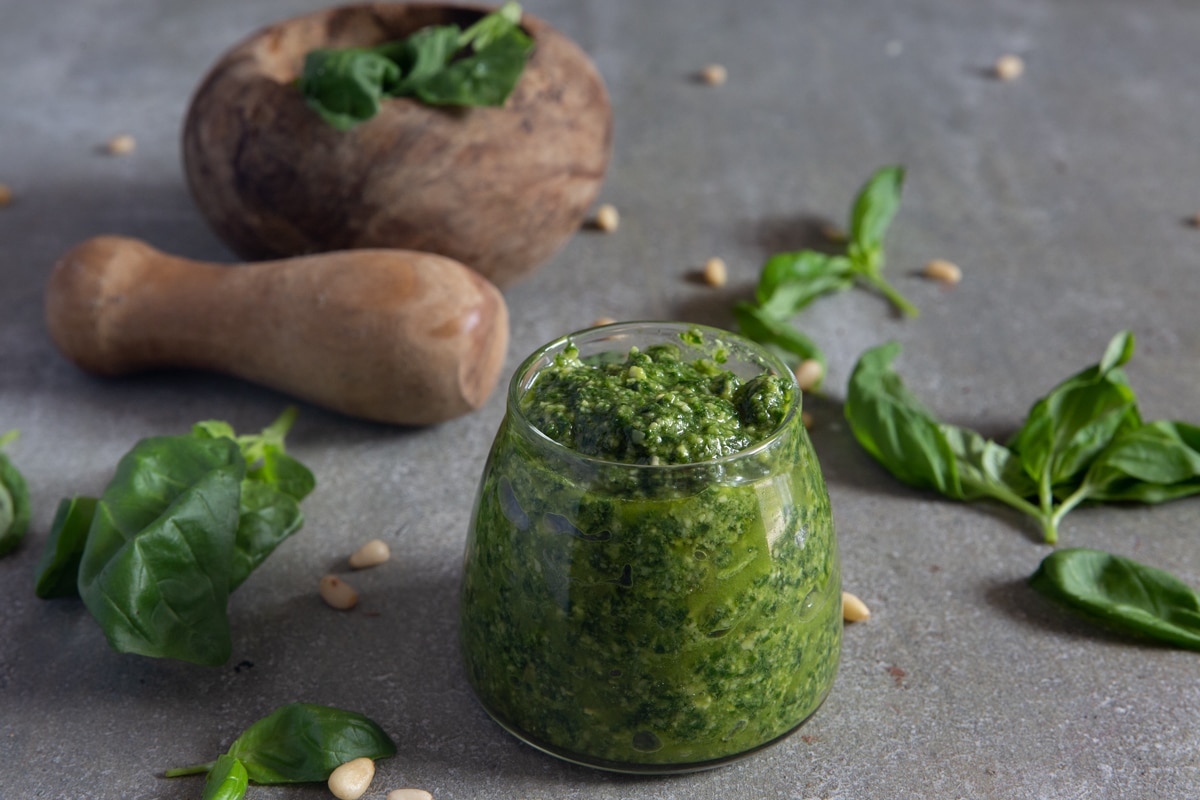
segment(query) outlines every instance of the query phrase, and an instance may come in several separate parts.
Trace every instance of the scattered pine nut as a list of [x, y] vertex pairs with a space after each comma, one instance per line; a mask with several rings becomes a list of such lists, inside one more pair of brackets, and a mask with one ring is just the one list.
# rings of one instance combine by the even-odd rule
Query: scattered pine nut
[[[1193, 227], [1200, 228], [1200, 213], [1198, 213], [1189, 218], [1189, 224]], [[1, 201], [0, 205], [4, 205]]]
[[592, 327], [597, 327], [612, 324], [616, 322], [615, 318], [604, 316], [598, 317], [592, 322]]
[[867, 620], [870, 616], [870, 611], [863, 601], [853, 594], [846, 592], [842, 592], [842, 600], [843, 620], [847, 622], [858, 622]]
[[355, 569], [360, 569], [379, 565], [389, 560], [390, 556], [390, 549], [386, 542], [379, 539], [373, 539], [363, 545], [349, 557], [349, 566]]
[[620, 220], [620, 216], [616, 207], [611, 204], [603, 204], [597, 209], [594, 221], [596, 228], [607, 233], [615, 232], [619, 226]]
[[726, 67], [720, 64], [709, 64], [702, 69], [700, 76], [704, 83], [711, 86], [717, 86], [725, 84], [728, 76]]
[[1017, 55], [1008, 54], [1001, 56], [995, 63], [994, 68], [994, 73], [997, 78], [1003, 81], [1012, 81], [1017, 79], [1023, 74], [1025, 66], [1024, 61]]
[[120, 134], [109, 140], [106, 146], [107, 152], [111, 155], [123, 155], [131, 153], [136, 147], [136, 141], [130, 134]]
[[835, 225], [829, 224], [821, 226], [821, 234], [827, 240], [833, 243], [842, 243], [847, 241], [848, 237], [845, 230]]
[[358, 603], [358, 592], [335, 575], [326, 575], [320, 579], [319, 589], [321, 597], [330, 607], [340, 610], [350, 610]]
[[820, 382], [824, 375], [824, 369], [819, 361], [812, 359], [806, 359], [797, 366], [794, 373], [798, 384], [802, 391], [807, 391], [813, 388]]
[[949, 261], [941, 259], [935, 259], [928, 262], [923, 271], [924, 276], [950, 285], [958, 284], [962, 278], [961, 269], [955, 264]]
[[385, 800], [433, 800], [433, 795], [429, 792], [425, 790], [413, 788], [404, 788], [390, 791]]
[[0, 183], [0, 207], [4, 207], [10, 205], [13, 199], [13, 194], [11, 190], [7, 185]]
[[806, 429], [811, 429], [814, 423], [814, 417], [810, 412], [806, 411], [802, 411], [801, 416], [802, 423]]
[[724, 286], [727, 282], [727, 267], [725, 261], [718, 257], [714, 257], [707, 260], [704, 266], [702, 274], [703, 281], [710, 286], [715, 287], [719, 287]]
[[340, 800], [357, 800], [366, 792], [375, 774], [375, 765], [372, 759], [367, 757], [360, 757], [345, 763], [334, 769], [328, 779], [327, 784], [332, 794]]

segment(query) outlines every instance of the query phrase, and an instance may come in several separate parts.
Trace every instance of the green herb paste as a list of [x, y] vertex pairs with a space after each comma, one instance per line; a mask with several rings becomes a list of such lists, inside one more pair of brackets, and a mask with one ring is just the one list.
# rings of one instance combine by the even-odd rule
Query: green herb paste
[[534, 434], [510, 413], [498, 434], [481, 487], [467, 553], [462, 598], [462, 640], [469, 679], [486, 708], [502, 725], [534, 745], [579, 763], [621, 770], [667, 771], [708, 766], [755, 749], [790, 732], [820, 705], [835, 677], [841, 632], [839, 564], [826, 489], [797, 409], [793, 383], [766, 373], [743, 381], [712, 358], [686, 361], [672, 344], [581, 360], [570, 347], [540, 373], [519, 403], [524, 419], [564, 448]]

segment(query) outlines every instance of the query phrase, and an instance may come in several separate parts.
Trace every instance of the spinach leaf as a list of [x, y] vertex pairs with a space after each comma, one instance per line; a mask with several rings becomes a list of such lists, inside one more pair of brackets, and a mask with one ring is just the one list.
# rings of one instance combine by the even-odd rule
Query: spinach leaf
[[318, 49], [308, 53], [297, 85], [308, 105], [334, 127], [344, 131], [376, 115], [384, 97], [413, 97], [429, 105], [501, 106], [512, 93], [533, 49], [533, 41], [519, 26], [522, 8], [516, 2], [508, 2], [463, 31], [456, 25], [428, 26], [403, 39], [368, 48]]
[[224, 663], [232, 653], [227, 608], [239, 511], [240, 488], [246, 465], [236, 444], [228, 438], [204, 439], [186, 435], [142, 439], [119, 463], [114, 477], [100, 498], [80, 562], [77, 585], [85, 605], [101, 625], [111, 646], [117, 651], [167, 657], [213, 666]]
[[[226, 755], [242, 764], [250, 781], [261, 784], [274, 784], [326, 781], [332, 771], [342, 764], [359, 757], [366, 757], [376, 760], [395, 755], [396, 744], [379, 725], [362, 714], [317, 704], [293, 703], [281, 707], [253, 724], [235, 740]], [[164, 775], [173, 777], [210, 772], [221, 766], [219, 759], [213, 762], [168, 770]]]
[[81, 496], [60, 500], [48, 539], [36, 569], [35, 593], [39, 598], [46, 599], [79, 595], [77, 583], [79, 568], [90, 527], [94, 518], [97, 502], [96, 498]]
[[245, 766], [236, 758], [227, 754], [219, 756], [207, 776], [202, 800], [240, 800], [245, 796], [248, 786], [248, 775]]
[[1120, 632], [1154, 638], [1187, 649], [1200, 650], [1200, 594], [1168, 572], [1120, 556], [1086, 548], [1069, 548], [1056, 551], [1045, 558], [1030, 579], [1033, 588], [1069, 608], [1100, 624]]
[[31, 515], [31, 501], [27, 484], [22, 474], [12, 463], [2, 449], [7, 444], [15, 440], [19, 435], [17, 431], [10, 431], [0, 436], [0, 557], [13, 552], [20, 544], [27, 530]]

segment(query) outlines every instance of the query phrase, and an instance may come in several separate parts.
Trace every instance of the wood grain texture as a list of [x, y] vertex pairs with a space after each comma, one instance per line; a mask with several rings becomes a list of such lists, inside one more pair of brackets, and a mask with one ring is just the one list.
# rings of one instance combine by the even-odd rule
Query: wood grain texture
[[423, 4], [383, 3], [334, 8], [275, 24], [254, 34], [221, 57], [192, 97], [183, 132], [184, 167], [194, 199], [218, 235], [243, 258], [255, 260], [354, 248], [398, 248], [440, 253], [470, 266], [503, 288], [526, 276], [556, 252], [581, 223], [602, 182], [611, 152], [612, 122], [608, 93], [594, 65], [575, 43], [539, 19], [525, 13], [521, 25], [535, 39], [535, 50], [505, 107], [452, 108], [428, 106], [408, 98], [386, 99], [380, 114], [348, 131], [336, 131], [308, 107], [294, 84], [309, 50], [320, 47], [369, 46], [403, 37], [428, 24], [470, 24], [484, 13], [481, 8]]

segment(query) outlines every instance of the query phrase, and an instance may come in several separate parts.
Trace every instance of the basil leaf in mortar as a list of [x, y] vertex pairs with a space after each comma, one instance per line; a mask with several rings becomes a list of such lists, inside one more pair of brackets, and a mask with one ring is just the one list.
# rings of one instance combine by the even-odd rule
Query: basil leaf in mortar
[[1200, 650], [1200, 594], [1168, 572], [1116, 555], [1093, 549], [1070, 548], [1055, 551], [1045, 558], [1030, 579], [1032, 587], [1059, 603], [1093, 621], [1116, 631], [1153, 638], [1183, 648]]

